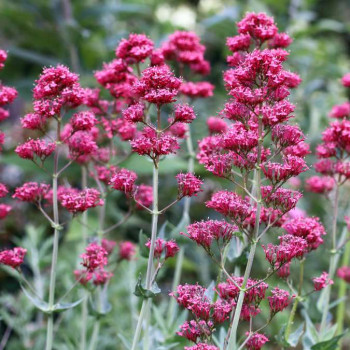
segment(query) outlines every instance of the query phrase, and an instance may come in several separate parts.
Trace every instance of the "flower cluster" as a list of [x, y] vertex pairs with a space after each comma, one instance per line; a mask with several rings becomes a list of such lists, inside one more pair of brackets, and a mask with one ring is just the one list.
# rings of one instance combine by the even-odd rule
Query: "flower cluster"
[[319, 291], [326, 287], [326, 286], [331, 285], [334, 283], [332, 279], [330, 279], [328, 274], [327, 272], [323, 272], [321, 275], [321, 276], [313, 278], [314, 289], [315, 291]]
[[232, 304], [220, 299], [214, 302], [210, 301], [206, 293], [206, 289], [198, 284], [192, 285], [185, 284], [178, 286], [176, 291], [169, 294], [175, 298], [178, 304], [191, 312], [195, 320], [187, 321], [180, 327], [181, 329], [177, 334], [191, 341], [196, 343], [204, 340], [211, 335], [215, 328], [215, 325], [220, 324], [229, 318], [230, 313], [232, 310]]
[[196, 195], [201, 191], [201, 186], [204, 182], [202, 181], [192, 174], [190, 173], [178, 173], [180, 174], [176, 175], [176, 179], [178, 184], [178, 194], [179, 198], [185, 197], [186, 196], [191, 197]]
[[[350, 129], [350, 102], [346, 102], [342, 104], [334, 106], [330, 113], [331, 117], [338, 120], [331, 122], [322, 134], [322, 143], [317, 146], [316, 151], [316, 155], [319, 160], [314, 165], [315, 171], [321, 174], [320, 176], [313, 176], [306, 181], [306, 187], [309, 191], [317, 193], [329, 193], [333, 189], [341, 185], [350, 178], [350, 163], [347, 161], [350, 153], [350, 139], [348, 134]], [[349, 88], [346, 82], [348, 81], [349, 74], [346, 74], [342, 80], [343, 86]]]
[[48, 193], [50, 189], [50, 186], [46, 184], [33, 182], [27, 182], [22, 185], [22, 186], [15, 189], [15, 192], [12, 197], [25, 202], [31, 202], [36, 203], [41, 201]]
[[16, 247], [11, 250], [5, 250], [0, 252], [0, 264], [6, 265], [15, 268], [19, 267], [23, 262], [25, 256], [27, 252], [27, 250], [21, 247]]
[[205, 249], [209, 251], [214, 240], [219, 245], [221, 240], [225, 246], [231, 239], [237, 230], [237, 227], [228, 223], [224, 221], [213, 220], [204, 221], [196, 222], [188, 226], [187, 227], [187, 233], [181, 232], [180, 234], [185, 236], [189, 238]]
[[90, 281], [95, 285], [102, 285], [109, 281], [114, 274], [110, 272], [105, 270], [105, 267], [108, 263], [108, 251], [102, 246], [105, 244], [99, 245], [94, 242], [88, 245], [85, 249], [85, 253], [81, 254], [82, 261], [81, 265], [85, 268], [81, 270], [75, 270], [74, 273], [76, 279], [80, 284], [85, 285]]
[[[159, 238], [155, 240], [154, 253], [154, 257], [155, 259], [159, 259], [163, 256], [165, 260], [171, 257], [174, 257], [179, 250], [179, 248], [177, 244], [174, 240], [166, 241], [160, 238]], [[151, 245], [151, 241], [150, 240], [145, 244], [148, 249], [150, 249]]]
[[104, 200], [100, 198], [101, 193], [97, 190], [92, 188], [88, 188], [80, 191], [76, 190], [69, 191], [65, 193], [60, 196], [60, 201], [62, 206], [72, 213], [75, 214], [79, 212], [83, 212], [90, 208], [94, 208], [94, 207], [103, 205]]
[[350, 267], [346, 266], [341, 266], [337, 271], [337, 276], [345, 281], [345, 282], [350, 283]]

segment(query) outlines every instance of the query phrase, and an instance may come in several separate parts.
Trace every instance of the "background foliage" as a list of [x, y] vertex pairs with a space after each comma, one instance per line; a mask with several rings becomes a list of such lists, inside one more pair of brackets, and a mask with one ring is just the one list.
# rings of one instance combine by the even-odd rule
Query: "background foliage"
[[[235, 22], [247, 11], [263, 11], [274, 16], [281, 30], [289, 33], [295, 40], [291, 46], [290, 69], [300, 74], [304, 81], [292, 97], [297, 104], [296, 117], [313, 148], [320, 141], [320, 134], [327, 123], [328, 113], [333, 104], [344, 102], [346, 97], [339, 81], [340, 77], [350, 70], [350, 4], [348, 0], [244, 0], [238, 1], [202, 0], [145, 0], [89, 0], [81, 1], [59, 0], [5, 0], [0, 3], [0, 47], [9, 51], [9, 58], [2, 74], [2, 81], [19, 89], [19, 97], [11, 108], [11, 116], [5, 128], [8, 136], [1, 162], [0, 181], [14, 188], [26, 179], [42, 180], [30, 162], [23, 161], [14, 155], [13, 149], [24, 137], [17, 120], [31, 109], [31, 91], [34, 81], [44, 66], [63, 63], [80, 73], [82, 86], [96, 87], [92, 73], [114, 57], [114, 50], [119, 40], [130, 32], [145, 33], [159, 45], [174, 29], [196, 30], [207, 48], [206, 57], [212, 64], [212, 71], [208, 78], [216, 87], [214, 98], [196, 103], [195, 107], [198, 117], [193, 126], [195, 140], [206, 135], [206, 118], [219, 112], [226, 98], [222, 80], [222, 72], [226, 67], [225, 59], [226, 55], [225, 38], [236, 33]], [[124, 349], [133, 332], [138, 299], [130, 295], [136, 283], [133, 278], [146, 262], [142, 257], [133, 262], [119, 265], [110, 287], [111, 312], [103, 319], [99, 349]], [[31, 305], [20, 291], [16, 281], [0, 269], [0, 335], [10, 328], [11, 335], [6, 349], [43, 349], [44, 336], [42, 330], [35, 328], [38, 323]], [[46, 225], [32, 206], [22, 207], [20, 212], [15, 210], [0, 228], [0, 243], [2, 248], [13, 243], [25, 246], [29, 250], [28, 269], [37, 285], [46, 285], [47, 281], [33, 268], [38, 260], [43, 271], [49, 268], [51, 228]], [[169, 261], [160, 278], [162, 294], [159, 298], [159, 307], [155, 312], [156, 323], [155, 336], [164, 337], [164, 349], [177, 345], [182, 340], [174, 335], [180, 321], [172, 323], [166, 320], [169, 299], [166, 294], [172, 289], [171, 283], [175, 261]], [[76, 223], [69, 227], [60, 246], [59, 285], [63, 292], [73, 281], [71, 270], [77, 263], [80, 246], [81, 226]], [[181, 244], [187, 246], [181, 282], [201, 282], [208, 287], [212, 278], [211, 269], [203, 252], [188, 241], [180, 238]], [[57, 334], [57, 349], [77, 349], [79, 329], [79, 312], [69, 311], [61, 314], [58, 322], [62, 331]], [[197, 164], [195, 172], [206, 179], [205, 190], [195, 202], [191, 210], [191, 221], [213, 215], [203, 204], [213, 189], [227, 184], [217, 182]], [[177, 192], [173, 175], [180, 170], [186, 170], [186, 161], [173, 157], [161, 166], [161, 183], [169, 192], [162, 191], [163, 200]], [[149, 216], [141, 213], [108, 237], [115, 240], [129, 239], [137, 242], [140, 228], [149, 231]], [[306, 194], [301, 206], [311, 215], [320, 216], [328, 228], [328, 206], [316, 196]], [[178, 238], [182, 223], [171, 233], [181, 217], [181, 203], [162, 219], [164, 234]], [[122, 165], [135, 171], [148, 182], [152, 165], [136, 155]], [[327, 265], [327, 250], [325, 246], [316, 258], [309, 257], [307, 277], [313, 276], [312, 264], [318, 272]], [[108, 219], [112, 224], [121, 215], [124, 201], [116, 193], [108, 208]], [[73, 167], [67, 174], [67, 182], [80, 183], [79, 167]], [[308, 307], [310, 316], [319, 317], [319, 311], [312, 299]], [[278, 327], [288, 316], [282, 313], [272, 327]], [[88, 220], [91, 226], [97, 225], [93, 210]], [[344, 342], [344, 349], [350, 347], [350, 343]], [[177, 317], [187, 317], [179, 311]], [[313, 160], [311, 155], [308, 160], [311, 165]], [[264, 262], [262, 272], [268, 267]], [[272, 328], [271, 334], [278, 330]]]

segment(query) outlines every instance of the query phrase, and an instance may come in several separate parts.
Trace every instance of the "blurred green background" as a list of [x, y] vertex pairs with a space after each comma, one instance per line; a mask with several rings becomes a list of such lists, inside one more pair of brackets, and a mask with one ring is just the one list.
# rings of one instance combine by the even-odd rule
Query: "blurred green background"
[[[296, 117], [314, 150], [320, 139], [321, 132], [329, 121], [328, 113], [333, 105], [344, 102], [347, 97], [340, 83], [343, 74], [350, 71], [350, 0], [243, 0], [239, 1], [199, 0], [138, 1], [88, 0], [1, 0], [0, 5], [0, 47], [10, 53], [5, 69], [1, 73], [1, 79], [5, 84], [17, 87], [20, 96], [11, 107], [11, 117], [4, 127], [8, 135], [2, 160], [0, 180], [15, 187], [25, 179], [31, 178], [40, 181], [41, 177], [31, 163], [17, 159], [12, 150], [23, 138], [17, 119], [31, 110], [31, 91], [35, 80], [44, 66], [63, 63], [80, 74], [83, 87], [97, 87], [92, 73], [114, 57], [114, 50], [121, 38], [127, 36], [130, 32], [145, 33], [158, 45], [176, 29], [193, 30], [199, 35], [207, 48], [206, 57], [211, 63], [213, 69], [207, 79], [216, 86], [214, 98], [203, 101], [197, 101], [195, 106], [198, 117], [194, 124], [194, 140], [206, 135], [206, 118], [219, 112], [227, 98], [222, 81], [222, 73], [226, 68], [226, 37], [236, 35], [236, 22], [248, 11], [263, 11], [274, 16], [281, 31], [285, 31], [295, 39], [289, 49], [291, 53], [287, 68], [298, 73], [304, 81], [293, 93], [292, 100], [297, 104]], [[7, 279], [2, 272], [0, 278], [0, 290], [13, 291], [12, 295], [2, 293], [0, 299], [2, 305], [0, 334], [10, 325], [13, 335], [7, 349], [41, 349], [43, 338], [42, 330], [33, 328], [36, 322], [32, 308], [24, 296], [18, 293], [15, 280]], [[134, 280], [122, 279], [124, 275], [132, 276], [146, 261], [141, 260], [122, 266], [111, 287], [113, 312], [103, 320], [103, 336], [99, 349], [121, 349], [132, 333], [128, 306], [129, 294], [135, 284]], [[1, 226], [0, 242], [5, 244], [10, 241], [23, 243], [27, 239], [27, 244], [42, 247], [42, 242], [51, 229], [42, 225], [42, 220], [33, 208], [27, 206], [23, 215], [15, 216]], [[182, 282], [200, 282], [207, 286], [214, 275], [202, 251], [184, 239], [181, 244], [187, 244], [187, 249]], [[62, 319], [57, 349], [76, 349], [79, 329], [79, 311], [76, 316], [69, 310]], [[67, 273], [76, 262], [76, 255], [70, 253], [70, 243], [79, 239], [80, 231], [79, 225], [72, 225], [61, 249], [62, 290], [71, 283], [72, 276]], [[212, 190], [221, 185], [197, 164], [196, 172], [206, 179], [205, 192], [195, 202], [191, 211], [191, 221], [214, 215], [205, 209], [203, 202]], [[328, 229], [329, 226], [329, 206], [314, 195], [306, 194], [300, 205], [311, 215], [320, 216]], [[149, 217], [145, 214], [141, 214], [119, 230], [113, 239], [127, 238], [136, 241], [140, 227], [148, 229]], [[178, 171], [187, 168], [184, 160], [172, 158], [163, 168], [162, 185], [171, 188], [170, 192], [176, 196], [173, 175]], [[308, 259], [307, 278], [327, 267], [328, 261], [325, 248]], [[123, 165], [135, 170], [148, 180], [151, 168], [137, 157]], [[170, 289], [174, 262], [170, 262], [160, 277], [164, 296]], [[108, 218], [112, 223], [124, 207], [116, 194], [115, 199], [108, 209]], [[163, 221], [175, 224], [181, 215], [181, 206], [176, 206]], [[79, 167], [73, 167], [68, 175], [71, 181], [79, 182]], [[41, 252], [44, 257], [41, 268], [47, 269], [49, 253]], [[280, 323], [275, 321], [271, 328], [271, 334], [277, 333]], [[266, 264], [254, 272], [263, 275], [268, 265]], [[310, 303], [311, 315], [319, 316], [315, 306]], [[176, 329], [168, 330], [169, 335], [168, 344], [175, 342], [171, 335]], [[279, 321], [284, 322], [287, 315], [280, 315]], [[307, 163], [312, 164], [314, 158], [310, 155]], [[95, 218], [93, 213], [89, 218], [93, 225]], [[23, 229], [30, 221], [34, 226]], [[167, 303], [160, 306], [165, 311]]]

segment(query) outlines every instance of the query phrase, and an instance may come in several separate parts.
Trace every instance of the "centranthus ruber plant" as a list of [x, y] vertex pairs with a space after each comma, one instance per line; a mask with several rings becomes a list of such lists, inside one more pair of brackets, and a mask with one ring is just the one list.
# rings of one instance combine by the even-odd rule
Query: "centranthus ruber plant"
[[[34, 85], [32, 107], [21, 115], [21, 140], [13, 149], [19, 165], [29, 166], [28, 174], [0, 184], [0, 225], [28, 213], [21, 222], [32, 222], [0, 254], [0, 268], [19, 281], [18, 293], [0, 298], [0, 331], [6, 325], [5, 334], [0, 340], [0, 350], [9, 344], [9, 349], [117, 349], [254, 350], [274, 348], [335, 349], [345, 333], [347, 285], [350, 281], [349, 209], [341, 192], [350, 177], [350, 102], [335, 106], [329, 115], [335, 119], [322, 134], [322, 143], [316, 147], [317, 162], [312, 166], [322, 176], [308, 176], [304, 195], [300, 190], [302, 179], [309, 168], [310, 147], [294, 116], [297, 111], [291, 96], [302, 80], [297, 74], [289, 71], [289, 55], [293, 56], [292, 37], [279, 30], [273, 18], [263, 13], [248, 13], [237, 24], [237, 35], [227, 38], [228, 68], [223, 74], [223, 84], [227, 92], [227, 100], [213, 116], [204, 99], [215, 97], [210, 64], [204, 55], [211, 54], [195, 32], [177, 30], [157, 45], [145, 34], [132, 33], [118, 43], [111, 61], [101, 64], [88, 81], [62, 64], [43, 68]], [[324, 195], [333, 207], [329, 236], [320, 219], [307, 214], [309, 192]], [[10, 122], [8, 107], [17, 97], [17, 91], [0, 83], [0, 121]], [[330, 244], [329, 263], [314, 264]], [[0, 71], [4, 68], [7, 52], [0, 50]], [[0, 132], [0, 148], [8, 151], [4, 133]], [[22, 296], [29, 310], [26, 316], [21, 315]], [[350, 88], [350, 77], [348, 73], [341, 79], [344, 86]], [[85, 80], [92, 85], [83, 87]]]
[[[285, 278], [289, 275], [289, 265], [293, 259], [301, 259], [301, 267], [307, 254], [322, 244], [325, 232], [318, 219], [301, 217], [297, 220], [288, 220], [288, 213], [293, 210], [302, 196], [300, 192], [283, 187], [290, 178], [297, 176], [308, 169], [304, 158], [309, 152], [309, 147], [304, 141], [304, 135], [298, 126], [290, 124], [295, 107], [287, 98], [291, 89], [297, 87], [301, 81], [298, 75], [285, 70], [283, 65], [289, 54], [285, 49], [292, 41], [286, 33], [279, 33], [273, 19], [262, 13], [249, 13], [237, 24], [239, 35], [227, 39], [227, 44], [233, 55], [228, 57], [228, 62], [233, 68], [224, 73], [224, 81], [231, 97], [220, 115], [232, 122], [228, 128], [212, 127], [211, 132], [218, 130], [218, 134], [214, 134], [200, 141], [198, 159], [211, 173], [228, 180], [236, 186], [236, 192], [224, 190], [215, 193], [206, 205], [221, 214], [229, 221], [213, 220], [197, 222], [189, 226], [184, 234], [203, 248], [224, 274], [219, 274], [216, 289], [217, 296], [211, 301], [201, 286], [180, 286], [174, 296], [178, 302], [193, 314], [194, 320], [183, 325], [179, 334], [194, 342], [201, 341], [208, 344], [213, 343], [213, 334], [219, 323], [229, 320], [229, 328], [224, 343], [219, 345], [224, 349], [237, 349], [245, 346], [249, 349], [260, 349], [269, 339], [260, 333], [272, 320], [275, 314], [288, 306], [292, 298], [289, 292], [275, 288], [269, 298], [270, 314], [265, 325], [254, 331], [252, 320], [260, 313], [259, 305], [266, 295], [269, 286], [265, 281], [275, 273]], [[263, 245], [266, 257], [271, 266], [265, 278], [259, 280], [251, 277], [252, 268], [257, 247], [273, 227], [280, 227], [284, 229], [277, 245], [270, 243]], [[238, 247], [242, 241], [249, 251], [246, 268], [241, 277], [227, 271], [226, 264], [227, 250], [234, 241]], [[237, 332], [241, 320], [251, 320], [246, 339], [241, 344], [237, 344]], [[293, 318], [291, 319], [286, 330], [287, 342]], [[300, 290], [293, 296], [297, 300], [301, 297]]]

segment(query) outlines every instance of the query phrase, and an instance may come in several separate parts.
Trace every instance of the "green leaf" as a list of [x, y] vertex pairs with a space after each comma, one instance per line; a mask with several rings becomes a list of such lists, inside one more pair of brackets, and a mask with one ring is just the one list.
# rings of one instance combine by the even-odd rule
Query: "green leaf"
[[82, 298], [74, 302], [68, 303], [58, 303], [53, 306], [53, 312], [63, 312], [63, 311], [71, 309], [75, 307], [81, 303], [85, 298], [85, 297]]
[[338, 343], [340, 339], [344, 336], [346, 332], [326, 341], [320, 342], [316, 344], [311, 347], [312, 350], [334, 350], [338, 348]]
[[286, 340], [289, 345], [289, 346], [296, 347], [303, 333], [304, 329], [304, 323], [302, 323], [294, 332], [290, 334], [288, 339], [286, 339]]
[[51, 310], [50, 309], [48, 303], [44, 301], [40, 298], [39, 297], [34, 295], [21, 284], [21, 288], [24, 294], [31, 302], [34, 306], [40, 310], [45, 313], [50, 313], [53, 311]]
[[161, 291], [156, 282], [154, 282], [150, 290], [146, 289], [142, 286], [142, 280], [141, 273], [138, 278], [137, 285], [136, 283], [134, 294], [135, 295], [138, 297], [145, 298], [145, 299], [149, 298], [153, 298], [157, 295], [160, 294]]
[[149, 250], [146, 246], [146, 244], [149, 240], [149, 238], [144, 234], [142, 230], [140, 230], [139, 235], [139, 247], [140, 255], [143, 257], [148, 258], [149, 256]]

